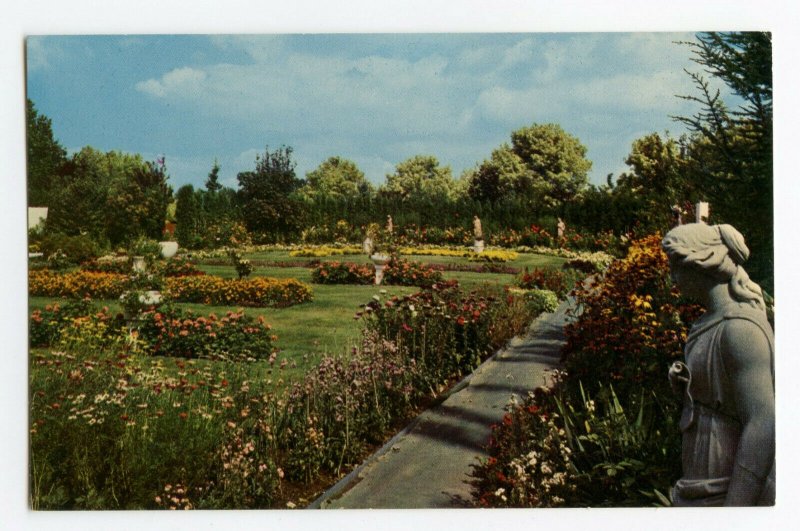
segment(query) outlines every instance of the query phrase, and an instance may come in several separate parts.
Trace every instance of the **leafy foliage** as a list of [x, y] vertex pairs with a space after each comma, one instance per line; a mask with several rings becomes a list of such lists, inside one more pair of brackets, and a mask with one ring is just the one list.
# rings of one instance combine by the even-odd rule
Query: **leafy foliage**
[[700, 311], [698, 306], [685, 303], [671, 284], [667, 259], [660, 246], [661, 236], [657, 234], [632, 243], [626, 259], [613, 262], [600, 282], [577, 290], [576, 297], [580, 310], [575, 321], [566, 327], [567, 343], [562, 355], [572, 383], [580, 381], [594, 394], [599, 382], [612, 382], [618, 394], [626, 398], [637, 392], [640, 387], [653, 390], [660, 396], [669, 396], [671, 392], [664, 374], [671, 362], [683, 355], [683, 346], [688, 330], [686, 323], [695, 320]]
[[440, 167], [437, 157], [418, 155], [398, 164], [394, 173], [386, 175], [386, 184], [379, 189], [379, 193], [405, 202], [411, 200], [436, 201], [444, 201], [451, 195], [454, 184], [450, 166]]
[[51, 118], [39, 113], [31, 99], [26, 99], [27, 169], [28, 206], [49, 206], [51, 193], [57, 184], [59, 175], [66, 160], [66, 151], [55, 138], [53, 134]]
[[237, 176], [239, 187], [238, 193], [242, 208], [243, 217], [248, 230], [262, 240], [271, 241], [281, 241], [300, 231], [302, 210], [299, 201], [292, 195], [300, 187], [301, 181], [295, 177], [295, 162], [291, 160], [292, 148], [284, 146], [272, 152], [267, 147], [263, 156], [257, 157], [255, 171], [240, 172]]
[[711, 199], [713, 222], [733, 224], [745, 236], [754, 258], [748, 273], [770, 293], [773, 289], [773, 221], [772, 60], [771, 34], [763, 32], [738, 32], [722, 33], [712, 32], [698, 35], [698, 42], [688, 43], [694, 54], [694, 59], [704, 70], [724, 83], [745, 102], [736, 109], [729, 109], [723, 101], [719, 90], [713, 90], [702, 74], [689, 72], [698, 94], [683, 97], [700, 105], [700, 110], [692, 116], [679, 116], [674, 118], [687, 125], [694, 134], [684, 143], [689, 161], [687, 168], [691, 181]]
[[351, 161], [337, 156], [333, 156], [324, 161], [318, 168], [306, 174], [306, 185], [300, 190], [306, 197], [323, 196], [340, 198], [364, 195], [368, 196], [373, 192], [371, 184], [367, 181], [363, 172]]

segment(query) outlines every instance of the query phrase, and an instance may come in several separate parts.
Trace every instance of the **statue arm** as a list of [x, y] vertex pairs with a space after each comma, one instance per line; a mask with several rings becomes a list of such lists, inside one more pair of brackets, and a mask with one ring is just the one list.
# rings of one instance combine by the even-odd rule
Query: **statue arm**
[[775, 437], [774, 389], [770, 345], [760, 328], [746, 320], [735, 319], [728, 322], [722, 337], [721, 345], [726, 367], [735, 397], [736, 409], [742, 424], [742, 432], [736, 452], [731, 480], [725, 504], [729, 506], [749, 506], [756, 505], [774, 461]]

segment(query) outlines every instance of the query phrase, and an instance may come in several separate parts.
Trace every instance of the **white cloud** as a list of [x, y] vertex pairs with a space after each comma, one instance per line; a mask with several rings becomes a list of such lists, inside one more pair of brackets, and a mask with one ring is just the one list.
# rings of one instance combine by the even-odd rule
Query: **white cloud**
[[48, 68], [52, 62], [56, 62], [61, 57], [63, 57], [63, 52], [54, 39], [49, 39], [43, 36], [31, 36], [26, 39], [26, 52], [27, 68], [32, 71]]
[[198, 85], [202, 83], [207, 77], [206, 72], [188, 67], [183, 67], [168, 72], [162, 76], [160, 80], [150, 79], [138, 83], [134, 86], [138, 90], [156, 97], [162, 98], [169, 95], [188, 96], [195, 92], [200, 92]]
[[[455, 173], [488, 155], [492, 148], [486, 142], [504, 139], [503, 133], [534, 122], [557, 122], [570, 132], [583, 129], [587, 137], [598, 134], [619, 144], [628, 130], [649, 127], [660, 129], [670, 126], [670, 114], [686, 114], [687, 104], [673, 96], [695, 92], [683, 69], [690, 65], [686, 48], [672, 43], [684, 36], [673, 34], [595, 34], [525, 35], [508, 44], [501, 43], [436, 51], [423, 57], [406, 58], [396, 53], [371, 52], [360, 57], [349, 48], [338, 53], [328, 48], [317, 53], [294, 45], [286, 36], [216, 36], [211, 39], [222, 50], [244, 52], [251, 62], [234, 64], [221, 62], [200, 67], [185, 66], [136, 84], [137, 90], [167, 101], [181, 101], [182, 107], [214, 119], [230, 121], [256, 138], [276, 138], [297, 148], [307, 171], [332, 154], [367, 161], [364, 170], [372, 180], [380, 179], [396, 162], [414, 154], [408, 150], [435, 154], [442, 164], [453, 164]], [[252, 168], [257, 149], [231, 157], [238, 171]], [[488, 125], [492, 133], [480, 130]]]

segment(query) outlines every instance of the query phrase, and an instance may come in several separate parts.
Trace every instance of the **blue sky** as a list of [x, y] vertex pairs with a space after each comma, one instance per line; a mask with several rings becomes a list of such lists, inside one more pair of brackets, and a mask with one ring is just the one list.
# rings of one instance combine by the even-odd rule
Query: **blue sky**
[[433, 154], [457, 176], [484, 160], [518, 128], [536, 123], [556, 122], [583, 142], [593, 163], [590, 180], [601, 184], [608, 173], [620, 173], [633, 140], [651, 132], [683, 131], [669, 116], [692, 113], [692, 105], [675, 95], [695, 92], [684, 68], [695, 69], [688, 47], [675, 42], [695, 39], [693, 33], [496, 33], [402, 34], [190, 35], [34, 36], [27, 39], [27, 92], [40, 111], [52, 119], [55, 137], [71, 152], [87, 145], [100, 149], [140, 153], [149, 160], [164, 153], [173, 186], [191, 183], [201, 187], [216, 157], [224, 184], [235, 186], [237, 172], [254, 168], [255, 157], [268, 146], [292, 145], [299, 177], [312, 170], [329, 156], [338, 155], [355, 161], [370, 180], [379, 185], [400, 161], [418, 154]]

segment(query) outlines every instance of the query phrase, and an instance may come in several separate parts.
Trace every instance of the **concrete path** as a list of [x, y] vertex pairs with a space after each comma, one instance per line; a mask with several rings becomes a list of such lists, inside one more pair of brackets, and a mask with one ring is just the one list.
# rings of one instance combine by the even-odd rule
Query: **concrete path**
[[536, 388], [548, 383], [547, 370], [558, 367], [561, 347], [564, 342], [563, 327], [566, 322], [565, 313], [572, 301], [561, 304], [555, 313], [543, 314], [532, 323], [525, 337], [516, 337], [502, 350], [485, 362], [455, 388], [444, 402], [422, 414], [358, 468], [317, 499], [309, 508], [440, 508], [464, 506], [464, 500], [470, 500], [469, 474], [479, 458], [488, 456], [483, 449], [491, 434], [490, 426], [502, 421], [504, 409], [513, 394], [523, 397]]

